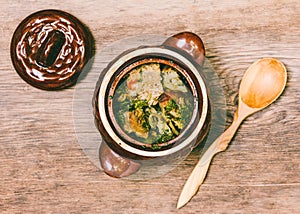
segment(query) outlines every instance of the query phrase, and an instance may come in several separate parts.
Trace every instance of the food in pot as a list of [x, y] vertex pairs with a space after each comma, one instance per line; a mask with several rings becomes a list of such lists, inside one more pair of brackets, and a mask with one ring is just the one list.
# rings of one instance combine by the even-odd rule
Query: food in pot
[[114, 115], [118, 124], [125, 133], [137, 141], [152, 145], [153, 149], [160, 149], [156, 145], [170, 141], [180, 134], [191, 120], [194, 105], [193, 100], [193, 95], [185, 79], [175, 67], [159, 62], [150, 62], [133, 68], [122, 77], [118, 84], [113, 97], [111, 96]]

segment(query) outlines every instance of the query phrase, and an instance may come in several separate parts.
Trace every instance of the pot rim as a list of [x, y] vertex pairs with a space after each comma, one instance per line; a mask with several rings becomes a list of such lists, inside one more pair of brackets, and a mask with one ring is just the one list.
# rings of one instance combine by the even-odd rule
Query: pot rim
[[[141, 47], [132, 51], [131, 51], [120, 57], [109, 66], [100, 86], [98, 97], [98, 104], [99, 113], [101, 121], [107, 132], [110, 136], [116, 143], [119, 146], [130, 153], [146, 157], [157, 157], [169, 155], [177, 152], [189, 145], [191, 141], [197, 138], [198, 134], [201, 130], [205, 122], [208, 112], [208, 98], [207, 89], [203, 79], [198, 70], [195, 66], [189, 59], [177, 52], [170, 49], [164, 48], [162, 45], [157, 47]], [[107, 88], [113, 76], [118, 69], [125, 63], [131, 59], [146, 54], [153, 54], [153, 56], [157, 56], [159, 58], [161, 54], [172, 57], [179, 61], [190, 69], [190, 70], [195, 76], [201, 89], [202, 95], [202, 109], [199, 121], [189, 136], [176, 146], [163, 150], [149, 151], [136, 148], [128, 144], [121, 139], [113, 129], [107, 117], [108, 113], [106, 110], [106, 102]]]

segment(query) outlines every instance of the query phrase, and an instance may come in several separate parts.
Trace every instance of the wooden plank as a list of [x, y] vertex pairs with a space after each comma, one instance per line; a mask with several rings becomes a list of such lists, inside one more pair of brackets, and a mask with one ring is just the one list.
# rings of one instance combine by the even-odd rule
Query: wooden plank
[[[300, 209], [300, 186], [299, 179], [300, 165], [299, 137], [300, 113], [300, 74], [299, 70], [300, 58], [300, 4], [295, 0], [279, 1], [281, 0], [201, 1], [197, 0], [184, 2], [177, 0], [155, 1], [84, 1], [78, 0], [58, 2], [54, 1], [25, 1], [17, 0], [12, 2], [0, 1], [0, 98], [0, 210], [5, 213], [139, 213], [298, 213]], [[136, 36], [153, 34], [164, 37], [186, 30], [192, 31], [200, 35], [206, 46], [208, 59], [221, 79], [227, 103], [227, 125], [231, 120], [235, 109], [239, 83], [248, 66], [257, 59], [268, 56], [275, 57], [283, 61], [287, 67], [289, 77], [287, 87], [282, 97], [268, 108], [250, 117], [243, 123], [227, 151], [216, 156], [213, 161], [208, 176], [200, 190], [188, 205], [180, 210], [176, 210], [176, 202], [183, 185], [198, 159], [200, 149], [195, 151], [174, 169], [164, 176], [148, 180], [137, 181], [110, 178], [93, 165], [81, 149], [74, 128], [72, 112], [73, 96], [76, 90], [74, 87], [58, 92], [41, 91], [30, 86], [21, 79], [14, 70], [10, 58], [9, 46], [12, 35], [19, 22], [32, 12], [49, 8], [57, 8], [71, 13], [82, 20], [91, 30], [96, 42], [96, 51], [99, 53], [114, 42]], [[93, 67], [101, 69], [117, 51], [117, 49], [100, 62], [96, 62]], [[94, 86], [94, 80], [84, 79], [85, 83]]]

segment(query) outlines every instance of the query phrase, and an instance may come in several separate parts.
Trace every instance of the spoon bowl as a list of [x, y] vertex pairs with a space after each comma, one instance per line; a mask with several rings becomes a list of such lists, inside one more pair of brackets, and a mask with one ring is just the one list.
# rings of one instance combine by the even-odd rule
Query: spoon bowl
[[234, 118], [232, 123], [225, 132], [214, 141], [201, 158], [190, 175], [182, 191], [177, 204], [177, 208], [180, 208], [186, 204], [196, 193], [200, 186], [203, 182], [207, 173], [211, 161], [214, 155], [222, 151], [225, 151], [229, 143], [243, 120], [250, 115], [266, 107], [275, 101], [282, 93], [285, 87], [287, 79], [287, 72], [285, 67], [279, 60], [272, 58], [263, 58], [252, 64], [247, 70], [241, 82], [239, 93], [239, 102], [238, 107], [234, 115]]
[[259, 109], [264, 108], [270, 104], [279, 97], [285, 87], [287, 79], [287, 73], [285, 68], [283, 64], [279, 61], [273, 58], [264, 58], [257, 61], [250, 66], [247, 70], [243, 78], [240, 86], [239, 95], [242, 101], [248, 106], [252, 108], [257, 108]]

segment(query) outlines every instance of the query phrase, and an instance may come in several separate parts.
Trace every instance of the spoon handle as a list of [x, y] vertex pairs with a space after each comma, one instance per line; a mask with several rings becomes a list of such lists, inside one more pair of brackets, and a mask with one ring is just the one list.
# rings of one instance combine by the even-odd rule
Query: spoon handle
[[215, 154], [222, 151], [226, 150], [227, 147], [239, 126], [242, 121], [243, 120], [236, 117], [235, 117], [233, 121], [233, 122], [224, 133], [217, 138], [207, 150], [198, 162], [188, 179], [184, 186], [179, 198], [177, 205], [177, 208], [180, 208], [190, 201], [190, 200], [197, 192], [200, 186], [203, 182], [206, 176], [211, 161]]

